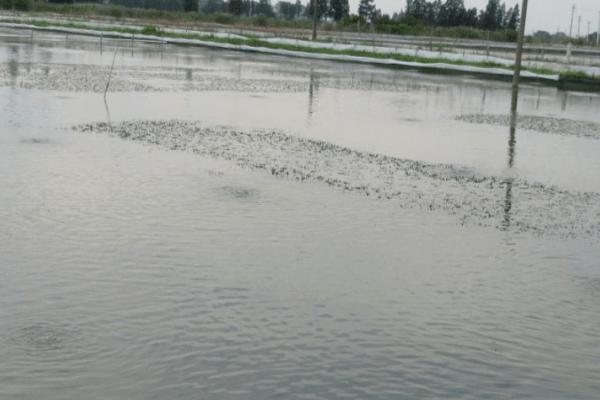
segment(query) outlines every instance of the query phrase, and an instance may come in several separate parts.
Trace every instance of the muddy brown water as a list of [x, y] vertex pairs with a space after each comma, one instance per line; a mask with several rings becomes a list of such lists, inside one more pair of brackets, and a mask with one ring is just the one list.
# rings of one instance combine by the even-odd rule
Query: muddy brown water
[[[131, 50], [129, 42], [104, 41], [102, 55], [97, 39], [47, 34], [0, 31], [0, 399], [42, 398], [47, 399], [374, 399], [461, 398], [592, 399], [600, 392], [600, 200], [600, 142], [592, 131], [599, 122], [600, 96], [525, 84], [521, 102], [525, 124], [512, 147], [503, 121], [509, 102], [510, 84], [467, 77], [429, 75], [363, 66], [138, 43]], [[116, 45], [120, 48], [106, 104], [102, 94]], [[511, 153], [515, 167], [506, 167]]]

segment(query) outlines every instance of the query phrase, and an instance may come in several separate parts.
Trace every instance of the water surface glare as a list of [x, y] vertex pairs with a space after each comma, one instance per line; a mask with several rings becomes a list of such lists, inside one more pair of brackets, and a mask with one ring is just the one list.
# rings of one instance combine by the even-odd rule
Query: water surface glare
[[[465, 77], [440, 77], [407, 71], [228, 52], [139, 44], [132, 50], [118, 41], [104, 41], [103, 54], [94, 38], [37, 33], [32, 43], [28, 32], [0, 30], [0, 285], [0, 399], [370, 399], [593, 399], [600, 393], [600, 203], [600, 141], [595, 133], [600, 96], [525, 85], [523, 93], [523, 129], [510, 149], [503, 116], [507, 112], [510, 84]], [[120, 46], [112, 87], [104, 104], [102, 92], [116, 45]], [[507, 157], [513, 157], [514, 171], [507, 171]]]

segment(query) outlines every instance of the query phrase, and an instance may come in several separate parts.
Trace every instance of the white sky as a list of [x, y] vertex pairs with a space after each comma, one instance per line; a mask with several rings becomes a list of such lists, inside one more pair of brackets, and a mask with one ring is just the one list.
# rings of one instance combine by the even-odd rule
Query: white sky
[[[587, 34], [588, 21], [591, 21], [591, 32], [595, 32], [598, 28], [600, 7], [600, 0], [529, 0], [527, 27], [527, 31], [530, 32], [537, 30], [546, 30], [552, 32], [560, 31], [568, 33], [569, 28], [572, 4], [576, 5], [576, 9], [573, 27], [573, 34], [577, 35], [578, 17], [581, 16], [581, 35]], [[376, 7], [381, 9], [385, 13], [393, 13], [405, 8], [406, 3], [405, 0], [375, 0]], [[480, 9], [484, 8], [488, 0], [465, 0], [466, 7], [476, 7]], [[351, 11], [356, 14], [359, 0], [350, 0]], [[507, 6], [512, 6], [517, 3], [521, 4], [521, 0], [504, 0]]]

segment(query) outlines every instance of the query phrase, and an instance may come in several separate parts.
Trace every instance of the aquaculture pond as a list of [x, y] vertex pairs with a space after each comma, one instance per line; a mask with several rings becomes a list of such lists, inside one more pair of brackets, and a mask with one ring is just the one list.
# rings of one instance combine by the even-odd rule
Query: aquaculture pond
[[529, 84], [522, 86], [520, 127], [511, 139], [507, 123], [511, 83], [464, 76], [427, 75], [407, 70], [126, 41], [4, 29], [0, 35], [0, 399], [88, 400], [146, 399], [593, 399], [600, 393], [600, 96]]

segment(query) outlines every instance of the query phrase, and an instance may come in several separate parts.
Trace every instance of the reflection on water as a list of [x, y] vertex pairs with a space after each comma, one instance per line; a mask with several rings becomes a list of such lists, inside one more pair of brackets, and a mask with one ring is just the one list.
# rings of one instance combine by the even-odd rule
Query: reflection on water
[[312, 121], [313, 116], [314, 112], [315, 102], [315, 98], [318, 92], [319, 88], [319, 82], [318, 77], [311, 68], [309, 75], [308, 99], [308, 122]]
[[106, 121], [110, 129], [111, 127], [112, 129], [112, 124], [111, 119], [109, 106], [107, 97], [105, 95], [103, 99], [104, 100], [104, 104], [106, 113]]
[[569, 92], [564, 90], [561, 96], [561, 111], [565, 112], [566, 110], [567, 112], [567, 106], [569, 99]]
[[17, 77], [18, 77], [18, 70], [19, 66], [18, 61], [14, 60], [10, 60], [8, 64], [9, 64], [9, 72], [10, 76], [13, 80], [13, 86], [15, 82]]
[[487, 89], [484, 88], [482, 95], [481, 105], [480, 109], [480, 113], [483, 113], [485, 109], [485, 105], [487, 94]]
[[508, 153], [508, 169], [512, 169], [514, 165], [515, 156], [516, 138], [516, 130], [517, 130], [516, 126], [513, 126], [509, 128], [509, 130]]
[[516, 127], [514, 126], [509, 128], [508, 155], [508, 161], [507, 165], [508, 169], [507, 173], [509, 176], [505, 180], [506, 189], [505, 193], [504, 208], [504, 214], [503, 227], [507, 230], [510, 226], [511, 222], [511, 218], [512, 200], [513, 202], [512, 194], [514, 175], [513, 169], [514, 165], [515, 156], [516, 138]]

